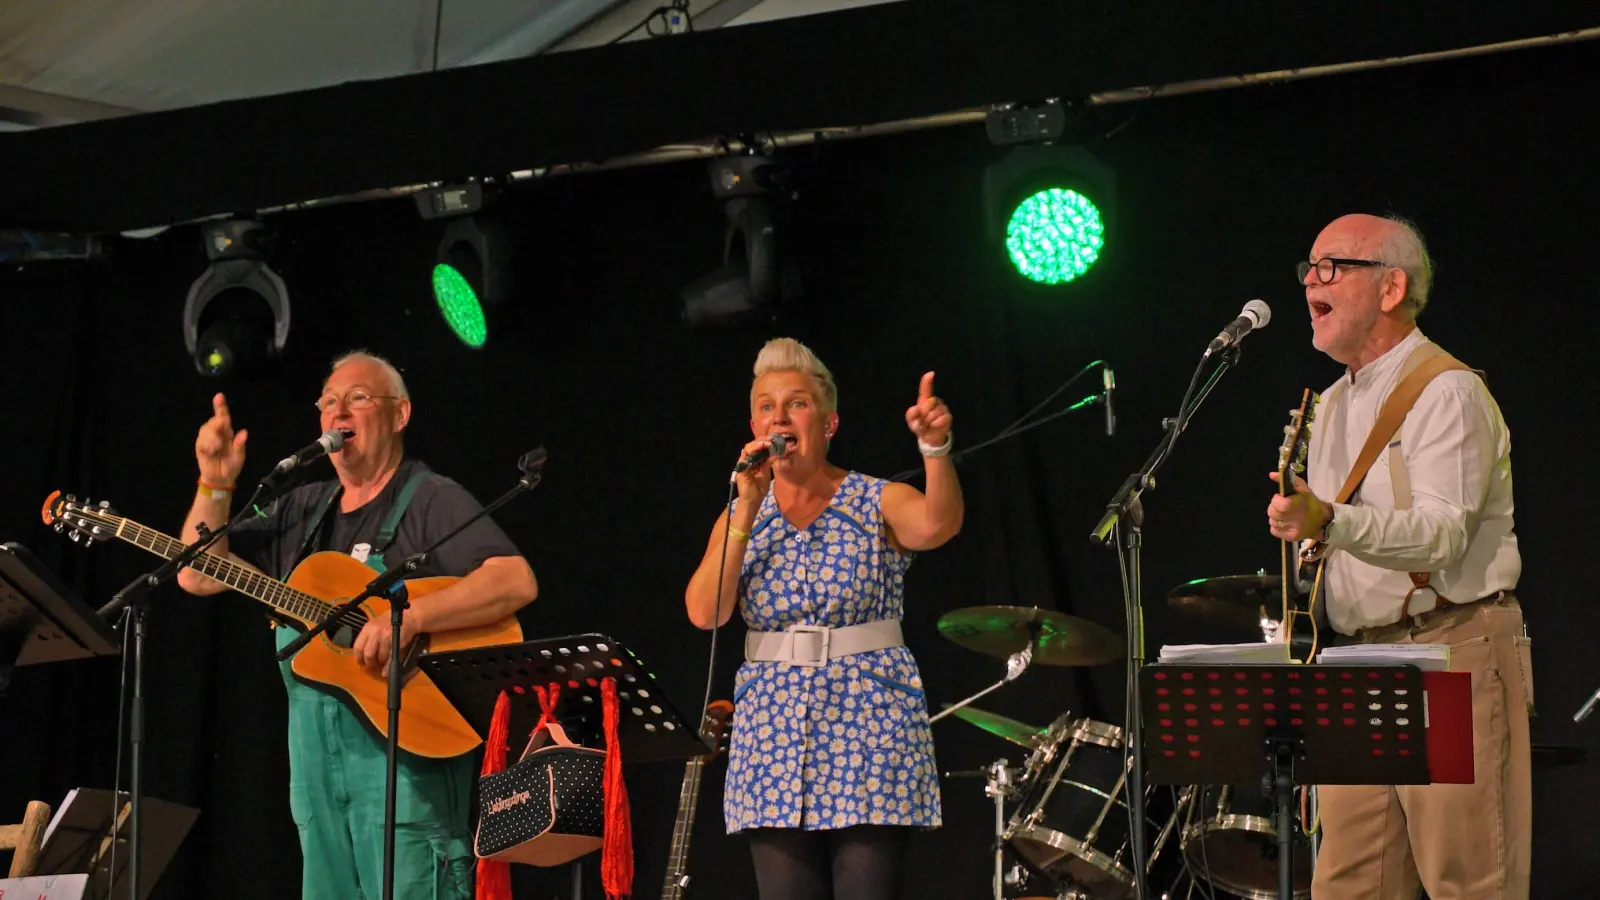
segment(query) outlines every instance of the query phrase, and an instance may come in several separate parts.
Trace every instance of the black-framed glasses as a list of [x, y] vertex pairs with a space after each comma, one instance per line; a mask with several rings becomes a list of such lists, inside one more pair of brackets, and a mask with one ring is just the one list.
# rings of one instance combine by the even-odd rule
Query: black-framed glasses
[[[344, 395], [343, 399], [347, 408], [354, 410], [369, 408], [373, 406], [375, 401], [381, 399], [399, 399], [393, 395], [372, 395], [361, 389], [351, 391]], [[318, 398], [314, 406], [320, 411], [326, 411], [332, 408], [339, 402], [340, 398], [332, 393], [327, 393]]]
[[1303, 284], [1308, 273], [1315, 269], [1320, 282], [1324, 284], [1331, 283], [1337, 276], [1339, 267], [1360, 267], [1364, 268], [1389, 266], [1385, 261], [1347, 258], [1323, 257], [1314, 263], [1303, 261], [1297, 263], [1298, 281]]

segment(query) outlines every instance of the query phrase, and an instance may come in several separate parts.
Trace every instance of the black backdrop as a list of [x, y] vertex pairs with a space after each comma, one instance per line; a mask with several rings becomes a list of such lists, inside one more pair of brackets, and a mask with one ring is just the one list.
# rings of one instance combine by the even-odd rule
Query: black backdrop
[[[355, 345], [392, 356], [405, 370], [416, 404], [409, 449], [487, 499], [513, 483], [515, 456], [539, 442], [552, 454], [543, 485], [499, 516], [539, 572], [542, 596], [524, 615], [534, 635], [606, 630], [634, 645], [682, 709], [699, 708], [708, 639], [683, 619], [681, 595], [725, 490], [724, 473], [744, 437], [749, 366], [762, 339], [783, 332], [810, 343], [834, 369], [842, 389], [836, 462], [883, 475], [918, 462], [901, 417], [922, 371], [934, 369], [965, 446], [993, 434], [1091, 359], [1118, 365], [1120, 429], [1108, 439], [1093, 408], [971, 457], [960, 470], [969, 505], [964, 533], [912, 567], [906, 628], [934, 703], [954, 701], [998, 677], [1002, 664], [940, 639], [933, 623], [947, 610], [978, 604], [1040, 604], [1121, 629], [1115, 559], [1085, 539], [1106, 500], [1153, 446], [1205, 342], [1252, 296], [1267, 299], [1276, 315], [1202, 411], [1147, 500], [1146, 577], [1150, 646], [1209, 637], [1167, 617], [1160, 593], [1190, 578], [1273, 568], [1277, 547], [1261, 526], [1281, 425], [1303, 386], [1326, 387], [1338, 370], [1313, 350], [1291, 269], [1324, 223], [1344, 211], [1399, 211], [1421, 224], [1439, 261], [1436, 297], [1422, 325], [1457, 356], [1487, 370], [1514, 435], [1527, 612], [1535, 641], [1539, 741], [1600, 745], [1570, 714], [1600, 680], [1584, 605], [1599, 572], [1588, 542], [1598, 490], [1584, 451], [1600, 440], [1591, 352], [1596, 292], [1588, 271], [1600, 224], [1592, 162], [1600, 148], [1592, 107], [1600, 76], [1592, 48], [1527, 53], [1132, 105], [1108, 113], [1125, 127], [1095, 149], [1120, 177], [1119, 230], [1099, 271], [1067, 290], [1039, 290], [1010, 275], [981, 231], [979, 172], [995, 155], [977, 126], [815, 148], [801, 153], [796, 246], [805, 252], [807, 295], [781, 323], [757, 332], [690, 334], [673, 318], [676, 289], [717, 262], [721, 219], [697, 164], [552, 180], [520, 195], [521, 321], [480, 354], [455, 345], [433, 310], [425, 275], [438, 233], [403, 200], [279, 216], [294, 314], [290, 359], [272, 376], [226, 386], [237, 424], [251, 429], [249, 478], [316, 432], [311, 402], [328, 357]], [[125, 544], [85, 554], [43, 528], [33, 511], [51, 488], [111, 500], [124, 515], [175, 531], [192, 495], [192, 440], [218, 384], [199, 379], [183, 351], [179, 324], [184, 292], [204, 262], [192, 227], [122, 246], [112, 263], [35, 265], [0, 279], [0, 375], [7, 397], [0, 462], [0, 538], [25, 542], [95, 605], [155, 559]], [[240, 597], [200, 600], [164, 589], [150, 619], [148, 792], [202, 808], [201, 820], [158, 890], [162, 897], [294, 894], [299, 862], [286, 800], [283, 699], [261, 615]], [[78, 785], [110, 786], [115, 756], [117, 665], [101, 661], [20, 670], [0, 706], [0, 820]], [[1600, 787], [1594, 764], [1536, 772], [1535, 897], [1590, 897], [1600, 880], [1591, 821]], [[910, 896], [982, 896], [992, 811], [977, 781], [944, 782], [945, 827], [915, 841]], [[1113, 667], [1036, 670], [979, 705], [1040, 725], [1065, 710], [1119, 722], [1123, 673]], [[631, 768], [640, 896], [657, 889], [682, 769], [667, 764]], [[693, 861], [704, 897], [753, 896], [745, 845], [721, 835], [719, 765], [708, 780]], [[935, 726], [941, 770], [979, 766], [1017, 749], [953, 719]], [[714, 694], [728, 696], [741, 628], [722, 640]], [[522, 872], [524, 897], [559, 896], [564, 872]]]

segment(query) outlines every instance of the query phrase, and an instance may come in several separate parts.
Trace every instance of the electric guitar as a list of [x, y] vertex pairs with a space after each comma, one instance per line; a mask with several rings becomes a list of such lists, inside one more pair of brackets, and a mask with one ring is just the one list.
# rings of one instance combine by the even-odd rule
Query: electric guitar
[[[483, 740], [414, 661], [421, 653], [475, 648], [520, 642], [524, 638], [516, 617], [510, 616], [489, 625], [420, 635], [408, 650], [402, 663], [408, 670], [402, 688], [399, 746], [414, 755], [433, 758], [450, 758], [473, 751]], [[276, 617], [309, 630], [345, 599], [358, 595], [375, 576], [374, 570], [345, 554], [328, 551], [311, 554], [298, 565], [285, 583], [235, 560], [205, 552], [188, 566], [268, 606]], [[338, 629], [324, 632], [291, 657], [291, 672], [303, 683], [337, 697], [358, 712], [381, 737], [388, 738], [387, 675], [361, 666], [350, 646], [366, 622], [389, 617], [389, 601], [370, 597], [346, 615]], [[114, 513], [107, 503], [79, 502], [56, 491], [46, 499], [42, 512], [44, 523], [88, 545], [116, 537], [170, 561], [184, 551], [185, 543]], [[423, 596], [461, 580], [455, 577], [430, 577], [405, 581], [409, 597]]]
[[[1305, 388], [1299, 408], [1291, 411], [1289, 424], [1284, 427], [1284, 438], [1279, 448], [1277, 474], [1279, 496], [1288, 497], [1294, 493], [1293, 482], [1295, 476], [1304, 472], [1310, 436], [1309, 426], [1314, 419], [1318, 395]], [[1296, 617], [1310, 617], [1311, 611], [1300, 606], [1298, 585], [1301, 575], [1299, 554], [1293, 542], [1280, 539], [1280, 562], [1282, 577], [1282, 639], [1287, 642], [1292, 642]]]
[[705, 754], [687, 761], [661, 900], [684, 900], [691, 879], [687, 872], [687, 857], [698, 801], [701, 773], [704, 766], [718, 754], [724, 733], [733, 709], [732, 703], [723, 699], [710, 703], [702, 729], [703, 734], [710, 739], [711, 749]]

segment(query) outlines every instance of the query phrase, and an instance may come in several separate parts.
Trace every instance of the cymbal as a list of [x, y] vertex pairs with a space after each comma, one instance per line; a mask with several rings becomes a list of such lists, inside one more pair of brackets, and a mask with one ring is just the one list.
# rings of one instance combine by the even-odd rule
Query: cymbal
[[[953, 711], [952, 715], [1011, 742], [1031, 749], [1035, 744], [1037, 735], [1044, 734], [1048, 729], [1034, 726], [971, 706], [967, 706]], [[944, 703], [941, 708], [948, 708], [954, 704]]]
[[1032, 663], [1063, 666], [1088, 666], [1104, 664], [1126, 657], [1126, 646], [1121, 636], [1090, 621], [1037, 607], [977, 606], [950, 611], [938, 620], [938, 631], [946, 637], [965, 648], [1003, 658], [1020, 651], [1034, 641]]
[[1220, 624], [1254, 630], [1260, 627], [1261, 612], [1264, 607], [1269, 618], [1280, 619], [1282, 612], [1281, 576], [1258, 574], [1254, 575], [1236, 575], [1197, 579], [1172, 589], [1167, 596], [1168, 605], [1182, 614]]

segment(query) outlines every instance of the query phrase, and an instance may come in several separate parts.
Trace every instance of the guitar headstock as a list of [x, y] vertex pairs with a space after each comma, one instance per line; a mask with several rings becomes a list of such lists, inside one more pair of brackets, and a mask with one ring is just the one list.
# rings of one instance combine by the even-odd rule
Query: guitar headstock
[[724, 748], [727, 728], [734, 706], [729, 700], [717, 700], [709, 704], [701, 729], [702, 736], [710, 750], [699, 758], [708, 761], [712, 759]]
[[1279, 477], [1279, 493], [1285, 496], [1292, 491], [1293, 476], [1305, 472], [1310, 433], [1310, 425], [1314, 419], [1317, 395], [1308, 388], [1303, 391], [1302, 399], [1298, 408], [1290, 411], [1290, 420], [1284, 429], [1284, 439], [1279, 448], [1277, 472]]
[[89, 546], [96, 542], [108, 540], [114, 536], [121, 519], [106, 500], [96, 503], [86, 498], [80, 502], [73, 494], [62, 495], [60, 491], [54, 491], [47, 497], [41, 511], [41, 517], [44, 523], [59, 533], [66, 533], [70, 540]]

